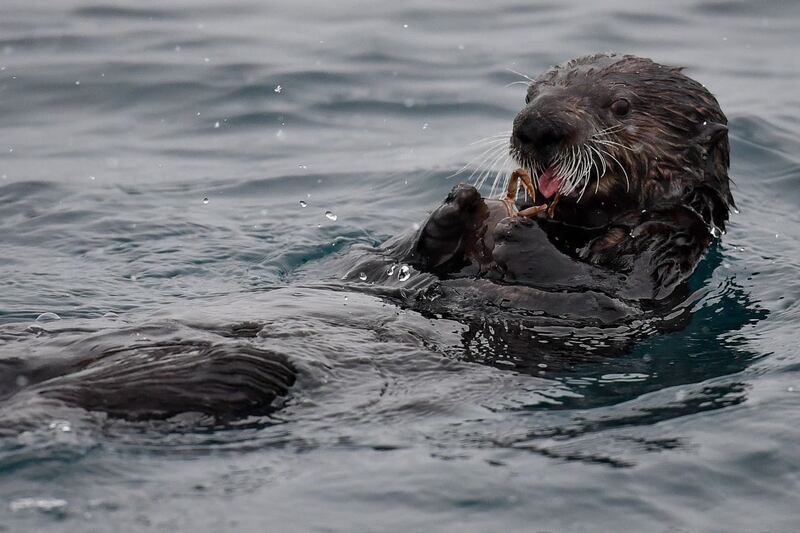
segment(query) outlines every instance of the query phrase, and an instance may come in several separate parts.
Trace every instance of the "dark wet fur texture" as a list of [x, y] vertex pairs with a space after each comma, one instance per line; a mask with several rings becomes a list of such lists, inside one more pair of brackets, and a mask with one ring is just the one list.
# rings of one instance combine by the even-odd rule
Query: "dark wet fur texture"
[[[423, 226], [410, 260], [421, 268], [451, 277], [477, 275], [505, 282], [537, 287], [550, 285], [555, 272], [566, 287], [592, 280], [601, 288], [609, 288], [638, 299], [664, 299], [689, 277], [717, 233], [723, 230], [733, 203], [728, 180], [729, 152], [726, 119], [714, 97], [702, 85], [681, 73], [681, 69], [659, 65], [648, 59], [626, 56], [595, 55], [572, 60], [543, 74], [530, 85], [524, 109], [516, 116], [510, 150], [535, 175], [558, 162], [559, 155], [582, 149], [596, 157], [603, 156], [584, 177], [585, 184], [562, 197], [552, 218], [541, 217], [534, 223], [507, 221], [492, 227], [485, 227], [492, 201], [481, 202], [472, 186], [459, 185]], [[487, 232], [501, 237], [513, 226], [514, 240], [501, 239], [500, 245], [484, 246]], [[602, 152], [584, 148], [604, 130]], [[619, 116], [613, 110], [620, 99], [625, 101], [626, 114]], [[449, 240], [431, 241], [432, 234], [455, 236]], [[447, 261], [442, 261], [441, 250], [447, 249]]]

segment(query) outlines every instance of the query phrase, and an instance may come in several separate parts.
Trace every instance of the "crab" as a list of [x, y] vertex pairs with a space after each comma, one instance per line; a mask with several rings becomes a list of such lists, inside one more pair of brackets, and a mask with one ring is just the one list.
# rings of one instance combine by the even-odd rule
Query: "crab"
[[536, 218], [544, 212], [548, 218], [553, 218], [556, 206], [560, 199], [560, 193], [556, 193], [550, 205], [546, 203], [540, 205], [536, 205], [520, 210], [517, 209], [516, 205], [517, 193], [521, 182], [522, 186], [533, 201], [535, 202], [536, 198], [536, 194], [532, 179], [527, 170], [519, 168], [511, 174], [505, 196], [500, 200], [505, 204], [510, 216], [518, 216], [532, 218]]

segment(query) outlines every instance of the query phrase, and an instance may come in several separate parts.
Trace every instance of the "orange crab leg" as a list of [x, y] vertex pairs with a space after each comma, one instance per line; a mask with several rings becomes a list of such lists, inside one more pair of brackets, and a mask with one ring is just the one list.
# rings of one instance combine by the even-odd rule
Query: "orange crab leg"
[[547, 211], [549, 219], [550, 218], [554, 218], [555, 211], [556, 207], [559, 202], [560, 198], [560, 192], [556, 192], [556, 194]]
[[505, 198], [506, 201], [515, 202], [520, 180], [521, 180], [524, 188], [533, 201], [535, 201], [536, 197], [535, 191], [530, 174], [524, 169], [521, 168], [514, 171], [511, 175]]
[[518, 217], [519, 216], [530, 217], [535, 217], [549, 209], [546, 203], [541, 205], [536, 205], [522, 210], [516, 213]]

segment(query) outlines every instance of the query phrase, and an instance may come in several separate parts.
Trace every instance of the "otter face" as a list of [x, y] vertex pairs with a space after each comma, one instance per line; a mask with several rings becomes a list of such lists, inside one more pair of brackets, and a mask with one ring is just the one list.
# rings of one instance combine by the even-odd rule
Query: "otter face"
[[[727, 190], [728, 150], [726, 120], [713, 96], [700, 84], [682, 74], [680, 69], [661, 65], [647, 59], [630, 56], [596, 55], [575, 59], [554, 68], [535, 79], [529, 87], [523, 109], [515, 117], [509, 152], [535, 179], [538, 190], [546, 199], [559, 194], [576, 202], [609, 199], [641, 205], [683, 194], [687, 188], [711, 179], [724, 180], [725, 194]], [[712, 160], [711, 167], [705, 162], [709, 156]]]

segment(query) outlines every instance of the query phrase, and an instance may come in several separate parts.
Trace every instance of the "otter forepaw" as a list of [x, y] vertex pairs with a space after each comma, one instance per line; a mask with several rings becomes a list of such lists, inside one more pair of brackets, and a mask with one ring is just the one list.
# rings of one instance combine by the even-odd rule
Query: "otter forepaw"
[[453, 188], [443, 204], [438, 207], [430, 216], [420, 231], [416, 249], [417, 255], [423, 267], [432, 270], [438, 270], [452, 261], [461, 263], [468, 237], [475, 229], [486, 215], [486, 207], [480, 194], [476, 188], [470, 185], [460, 184]]

